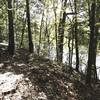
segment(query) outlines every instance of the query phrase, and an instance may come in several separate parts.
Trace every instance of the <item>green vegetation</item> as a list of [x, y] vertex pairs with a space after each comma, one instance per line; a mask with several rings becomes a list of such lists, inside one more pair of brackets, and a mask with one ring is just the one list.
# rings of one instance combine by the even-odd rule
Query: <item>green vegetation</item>
[[[54, 61], [60, 66], [61, 64], [62, 69], [66, 72], [67, 69], [75, 70], [79, 74], [82, 62], [81, 57], [80, 58], [81, 52], [86, 53], [88, 56], [87, 64], [85, 65], [84, 82], [86, 86], [92, 87], [92, 84], [96, 83], [98, 80], [96, 61], [97, 51], [100, 52], [100, 4], [100, 0], [0, 0], [0, 48], [1, 52], [0, 54], [1, 60], [3, 57], [2, 52], [6, 52], [6, 55], [13, 58], [16, 54], [17, 50], [21, 50], [24, 49], [29, 51], [28, 54], [33, 54], [38, 56], [39, 57], [49, 58], [49, 59]], [[73, 69], [73, 56], [75, 56], [75, 69]], [[8, 47], [4, 48], [2, 43], [8, 44]], [[63, 63], [64, 62], [68, 62], [63, 66], [65, 67], [62, 67]], [[1, 63], [4, 61], [2, 60], [0, 62]], [[65, 59], [65, 56], [69, 56], [67, 57]]]

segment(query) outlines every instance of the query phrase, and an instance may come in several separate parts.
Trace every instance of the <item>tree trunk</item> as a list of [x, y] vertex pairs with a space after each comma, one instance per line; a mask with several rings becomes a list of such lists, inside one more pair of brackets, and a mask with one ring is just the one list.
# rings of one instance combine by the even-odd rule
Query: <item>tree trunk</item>
[[58, 38], [57, 43], [57, 61], [58, 63], [62, 63], [63, 57], [63, 48], [64, 34], [64, 30], [66, 17], [66, 12], [64, 10], [63, 17], [64, 18], [60, 19], [60, 21], [58, 31], [58, 36], [57, 40]]
[[27, 20], [28, 28], [28, 32], [29, 44], [29, 52], [32, 53], [33, 53], [33, 46], [32, 37], [31, 28], [30, 17], [30, 13], [29, 4], [29, 0], [26, 0], [26, 10]]
[[74, 31], [74, 25], [71, 25], [71, 29], [68, 35], [68, 48], [69, 52], [68, 52], [69, 54], [68, 58], [69, 62], [69, 66], [72, 67], [72, 62], [73, 54], [74, 42], [74, 33], [73, 35]]
[[[66, 18], [66, 11], [65, 11], [67, 0], [64, 0], [63, 11], [62, 17], [60, 18], [59, 27], [58, 25], [58, 30], [57, 43], [57, 61], [58, 63], [62, 63], [63, 59], [63, 47], [64, 35], [64, 31]], [[63, 4], [63, 1], [62, 2]]]
[[72, 61], [73, 55], [74, 43], [74, 37], [73, 30], [73, 26], [72, 29], [72, 37], [71, 50], [71, 63], [70, 61], [72, 67]]
[[71, 36], [70, 35], [71, 33], [69, 31], [68, 40], [68, 44], [69, 54], [68, 58], [69, 62], [69, 66], [71, 66]]
[[[23, 21], [22, 19], [23, 25], [21, 37], [21, 40], [19, 48], [21, 48], [23, 46], [23, 42], [24, 36], [26, 25], [26, 18], [23, 17]], [[25, 15], [25, 14], [24, 13], [24, 15]]]
[[0, 29], [0, 42], [2, 42], [2, 37], [1, 26]]
[[74, 7], [75, 11], [75, 15], [76, 13], [75, 18], [75, 31], [74, 29], [75, 33], [75, 45], [76, 57], [76, 71], [79, 71], [79, 54], [78, 41], [78, 37], [77, 24], [77, 0], [74, 0], [74, 5], [75, 9]]
[[8, 51], [11, 56], [14, 54], [15, 48], [14, 37], [14, 33], [13, 22], [13, 18], [12, 9], [13, 11], [12, 4], [12, 0], [7, 0], [8, 2], [8, 13], [9, 27], [9, 40], [8, 47]]
[[57, 59], [57, 53], [58, 55], [57, 51], [58, 53], [57, 46], [57, 32], [58, 34], [57, 29], [57, 15], [56, 11], [57, 7], [56, 9], [55, 4], [53, 4], [54, 9], [53, 12], [54, 10], [55, 22], [55, 32], [56, 44], [56, 61]]
[[47, 39], [48, 52], [48, 57], [50, 57], [50, 32], [48, 31], [49, 29], [48, 28], [49, 26], [47, 22], [48, 20], [48, 18], [46, 18], [46, 26], [45, 35]]
[[90, 9], [89, 19], [90, 29], [90, 38], [89, 45], [88, 60], [87, 72], [86, 79], [86, 84], [90, 86], [91, 86], [91, 78], [94, 78], [97, 72], [96, 71], [96, 54], [97, 40], [97, 34], [95, 28], [95, 14], [96, 10], [95, 12], [96, 8], [96, 4], [94, 0], [94, 3], [93, 1]]
[[38, 55], [40, 55], [41, 46], [40, 48], [41, 44], [41, 38], [43, 25], [43, 20], [44, 16], [44, 12], [43, 10], [42, 16], [40, 29], [39, 40], [39, 45], [37, 53], [38, 51]]
[[23, 42], [25, 30], [26, 24], [26, 18], [23, 23], [23, 27], [21, 37], [20, 47], [19, 45], [20, 49], [23, 45]]

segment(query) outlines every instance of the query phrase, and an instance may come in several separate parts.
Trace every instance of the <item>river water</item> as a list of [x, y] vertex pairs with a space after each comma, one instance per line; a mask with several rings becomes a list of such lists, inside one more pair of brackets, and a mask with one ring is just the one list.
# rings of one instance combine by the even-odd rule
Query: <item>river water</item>
[[[86, 49], [82, 49], [79, 54], [80, 62], [80, 67], [79, 68], [80, 72], [81, 72], [85, 73], [88, 59], [88, 51]], [[99, 69], [100, 65], [100, 54], [97, 54], [96, 60], [97, 72], [98, 77], [100, 80], [100, 67]], [[68, 49], [64, 49], [63, 56], [63, 63], [67, 63], [68, 65], [68, 57], [69, 53], [68, 55]], [[73, 68], [75, 68], [76, 60], [75, 49], [74, 51], [72, 61]], [[55, 50], [51, 50], [51, 55], [50, 53], [51, 57], [50, 55], [51, 58], [49, 59], [55, 59], [56, 54]]]
[[[84, 54], [79, 54], [80, 62], [80, 67], [79, 68], [80, 72], [81, 72], [85, 73], [88, 59], [88, 54], [86, 53], [82, 53]], [[100, 65], [100, 57], [99, 53], [96, 57], [96, 61], [97, 73], [99, 80], [100, 78], [100, 67], [99, 69]], [[72, 63], [73, 67], [74, 69], [76, 65], [75, 66], [76, 62], [76, 56], [74, 52], [73, 56], [73, 60], [72, 58], [73, 65]], [[69, 60], [65, 60], [68, 58], [68, 54], [64, 54], [63, 57], [63, 61], [64, 63], [68, 61]]]

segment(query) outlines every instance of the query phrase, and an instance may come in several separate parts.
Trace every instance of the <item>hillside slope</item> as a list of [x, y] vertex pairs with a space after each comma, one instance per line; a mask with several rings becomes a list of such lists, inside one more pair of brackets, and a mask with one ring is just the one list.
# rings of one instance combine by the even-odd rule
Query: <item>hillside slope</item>
[[[85, 85], [84, 82], [85, 76], [77, 72], [73, 69], [69, 69], [65, 72], [62, 70], [65, 65], [59, 65], [55, 62], [43, 57], [38, 57], [37, 55], [29, 54], [27, 50], [25, 49], [19, 49], [21, 50], [17, 50], [15, 55], [13, 57], [9, 57], [4, 50], [1, 54], [0, 59], [0, 73], [11, 72], [15, 73], [16, 74], [24, 74], [25, 77], [29, 78], [33, 85], [36, 92], [43, 92], [46, 94], [47, 98], [47, 100], [100, 100], [100, 86], [99, 82], [94, 86], [90, 88]], [[67, 65], [66, 67], [68, 67]]]

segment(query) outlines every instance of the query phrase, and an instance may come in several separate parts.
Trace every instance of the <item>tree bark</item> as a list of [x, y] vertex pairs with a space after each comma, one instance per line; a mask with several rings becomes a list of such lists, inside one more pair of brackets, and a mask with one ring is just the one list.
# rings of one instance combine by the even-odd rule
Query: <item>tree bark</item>
[[7, 0], [8, 2], [8, 16], [9, 26], [8, 30], [9, 28], [9, 38], [8, 49], [9, 55], [13, 56], [12, 55], [14, 54], [15, 48], [14, 35], [14, 31], [13, 22], [13, 18], [12, 9], [13, 11], [12, 4], [12, 0]]
[[56, 46], [56, 61], [57, 59], [57, 53], [58, 55], [57, 51], [58, 53], [57, 46], [57, 36], [58, 36], [57, 32], [58, 34], [57, 29], [57, 11], [56, 13], [57, 7], [56, 8], [55, 3], [53, 3], [54, 10], [53, 8], [55, 19], [55, 35], [56, 41], [55, 39], [56, 44], [55, 48]]
[[32, 53], [33, 53], [33, 46], [32, 37], [31, 28], [30, 17], [30, 13], [29, 4], [29, 0], [26, 0], [26, 11], [27, 21], [28, 29], [28, 33], [29, 45], [29, 52]]
[[64, 31], [66, 18], [66, 11], [65, 11], [67, 0], [64, 0], [64, 3], [63, 1], [61, 2], [65, 4], [63, 4], [63, 12], [62, 17], [60, 17], [59, 25], [58, 28], [57, 41], [57, 49], [56, 47], [57, 51], [57, 61], [58, 63], [62, 63], [63, 59], [63, 47], [64, 35]]
[[39, 40], [38, 52], [37, 50], [38, 54], [39, 56], [40, 54], [41, 46], [40, 48], [41, 44], [41, 38], [43, 25], [43, 20], [44, 16], [44, 12], [43, 10], [42, 16], [40, 29]]
[[20, 49], [23, 45], [23, 42], [25, 30], [26, 24], [26, 17], [23, 22], [23, 27], [21, 37], [20, 47], [19, 45]]
[[77, 0], [74, 0], [74, 5], [75, 9], [74, 7], [75, 11], [75, 15], [76, 13], [75, 18], [75, 31], [74, 29], [75, 33], [75, 45], [76, 57], [76, 71], [79, 71], [79, 54], [78, 41], [78, 36], [77, 25], [78, 27], [77, 20]]
[[57, 61], [58, 63], [62, 63], [63, 59], [63, 48], [64, 34], [64, 30], [66, 17], [66, 12], [64, 10], [63, 14], [63, 18], [60, 18], [59, 28], [58, 29], [58, 36], [57, 40], [58, 38], [57, 43]]
[[95, 2], [92, 2], [89, 15], [89, 19], [90, 31], [90, 38], [89, 45], [88, 60], [87, 72], [86, 79], [86, 84], [90, 86], [91, 86], [91, 79], [94, 78], [97, 73], [96, 70], [96, 55], [97, 41], [97, 34], [95, 28], [95, 20], [96, 8], [96, 4], [95, 0], [93, 1]]
[[0, 42], [2, 42], [2, 35], [1, 26], [0, 29]]
[[[22, 19], [23, 24], [22, 31], [20, 44], [19, 48], [21, 48], [23, 46], [23, 42], [24, 36], [26, 25], [26, 18], [23, 17], [23, 21]], [[25, 13], [24, 14], [25, 16]]]

